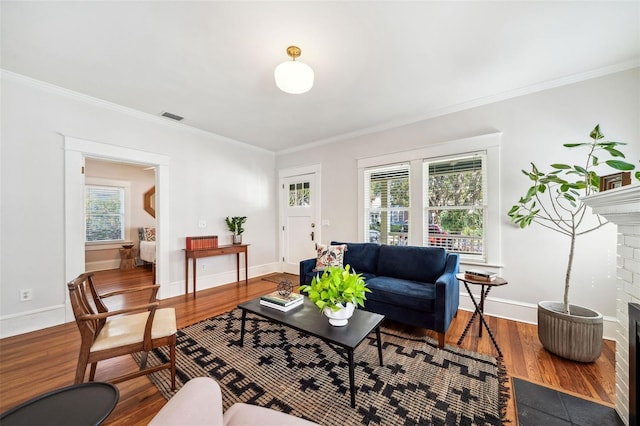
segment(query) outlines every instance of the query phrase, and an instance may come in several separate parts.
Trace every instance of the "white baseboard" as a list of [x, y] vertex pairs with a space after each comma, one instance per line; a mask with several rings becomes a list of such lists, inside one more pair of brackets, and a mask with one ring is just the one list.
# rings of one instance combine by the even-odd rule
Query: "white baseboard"
[[120, 260], [102, 260], [104, 261], [86, 262], [85, 267], [86, 272], [92, 272], [105, 270], [120, 269]]
[[0, 338], [3, 338], [34, 331], [58, 325], [65, 323], [65, 305], [58, 305], [49, 307], [0, 317]]
[[[485, 301], [484, 312], [488, 315], [516, 321], [533, 324], [537, 324], [537, 304], [533, 304], [498, 298], [488, 297]], [[618, 320], [614, 317], [605, 316], [603, 319], [603, 335], [605, 339], [614, 340], [617, 334]], [[475, 308], [467, 292], [460, 292], [460, 309], [473, 312]], [[479, 302], [480, 295], [474, 294], [474, 298]]]

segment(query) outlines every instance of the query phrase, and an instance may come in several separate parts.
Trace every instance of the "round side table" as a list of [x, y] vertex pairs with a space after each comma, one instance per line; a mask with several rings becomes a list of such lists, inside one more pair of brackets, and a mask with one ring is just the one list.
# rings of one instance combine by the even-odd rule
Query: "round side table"
[[[484, 317], [484, 302], [491, 289], [491, 288], [505, 285], [509, 283], [505, 279], [498, 277], [491, 281], [485, 281], [469, 278], [463, 273], [459, 273], [455, 276], [459, 281], [463, 282], [470, 297], [475, 307], [475, 310], [465, 328], [457, 343], [459, 345], [461, 344], [470, 328], [477, 315], [480, 320], [479, 325], [478, 336], [482, 338], [482, 330], [484, 325], [500, 357], [502, 357], [501, 351], [489, 326]], [[477, 303], [471, 291], [469, 284], [481, 286], [480, 299], [480, 303]]]
[[120, 270], [127, 270], [134, 269], [136, 266], [135, 260], [137, 253], [137, 248], [120, 248], [119, 251], [121, 259], [120, 266]]
[[119, 400], [119, 392], [116, 386], [109, 383], [97, 382], [88, 382], [65, 387], [36, 397], [7, 411], [0, 416], [0, 422], [1, 426], [24, 425], [75, 426], [100, 425], [111, 413]]

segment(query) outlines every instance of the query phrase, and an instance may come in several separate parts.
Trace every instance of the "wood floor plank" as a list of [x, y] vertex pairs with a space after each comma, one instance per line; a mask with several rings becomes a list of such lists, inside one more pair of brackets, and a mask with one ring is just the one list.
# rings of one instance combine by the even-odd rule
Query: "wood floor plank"
[[[545, 351], [537, 339], [537, 326], [488, 316], [486, 318], [504, 355], [503, 362], [509, 375], [610, 405], [615, 402], [615, 342], [605, 341], [602, 355], [596, 362], [589, 364], [567, 361]], [[35, 396], [73, 383], [81, 337], [74, 322], [58, 326], [0, 340], [0, 411], [4, 411]], [[248, 286], [241, 282], [199, 291], [196, 298], [191, 294], [161, 301], [161, 307], [175, 307], [179, 329], [233, 309], [241, 302], [275, 290], [277, 284], [257, 277], [249, 280]], [[140, 377], [117, 385], [120, 391], [119, 404], [104, 424], [111, 425], [146, 425], [166, 402], [147, 377]], [[99, 291], [104, 292], [127, 287], [152, 284], [151, 269], [139, 267], [130, 271], [103, 271], [96, 273], [95, 278]], [[100, 362], [96, 375], [97, 380], [115, 376], [136, 367], [131, 356]], [[496, 352], [486, 331], [478, 339], [476, 322], [460, 346], [466, 349], [496, 356]], [[471, 316], [471, 312], [460, 310], [446, 335], [446, 344], [454, 346]], [[146, 302], [140, 298], [128, 296], [116, 298], [110, 302], [116, 305]], [[507, 408], [507, 419], [515, 424], [516, 412], [511, 398]], [[421, 329], [411, 329], [417, 334], [437, 338], [434, 332]], [[405, 326], [393, 322], [392, 326], [401, 328]]]

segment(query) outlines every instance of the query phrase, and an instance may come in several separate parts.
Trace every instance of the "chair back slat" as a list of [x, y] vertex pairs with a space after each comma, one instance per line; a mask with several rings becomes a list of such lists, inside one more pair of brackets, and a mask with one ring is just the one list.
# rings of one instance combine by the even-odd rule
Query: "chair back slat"
[[104, 320], [87, 320], [81, 318], [85, 315], [91, 315], [96, 313], [96, 310], [90, 301], [89, 294], [96, 291], [93, 287], [92, 273], [85, 273], [68, 283], [71, 305], [83, 340], [86, 339], [92, 339], [97, 335], [104, 324]]

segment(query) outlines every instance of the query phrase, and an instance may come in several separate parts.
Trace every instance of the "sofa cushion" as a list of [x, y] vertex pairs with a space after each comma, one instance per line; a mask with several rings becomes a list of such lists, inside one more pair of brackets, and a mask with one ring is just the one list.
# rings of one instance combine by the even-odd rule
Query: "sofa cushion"
[[384, 245], [380, 247], [377, 271], [377, 275], [384, 276], [394, 277], [407, 280], [433, 284], [444, 271], [446, 262], [446, 249], [437, 247], [397, 246], [388, 246]]
[[350, 243], [332, 242], [332, 244], [347, 244], [347, 250], [344, 256], [344, 265], [351, 265], [351, 269], [357, 273], [370, 274], [376, 274], [378, 261], [378, 256], [380, 245], [373, 243]]
[[316, 244], [317, 256], [316, 265], [313, 271], [323, 271], [327, 267], [332, 266], [339, 267], [343, 266], [344, 253], [347, 249], [347, 244], [331, 245]]
[[[367, 285], [371, 292], [366, 294], [367, 300], [374, 300], [418, 311], [427, 312], [434, 312], [435, 306], [435, 285], [384, 276], [377, 276], [366, 281]], [[367, 301], [364, 302], [366, 307]]]

